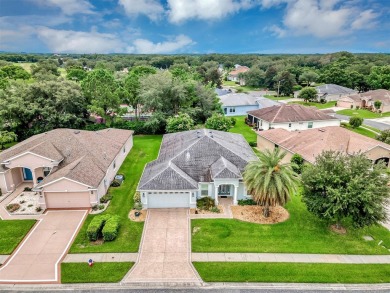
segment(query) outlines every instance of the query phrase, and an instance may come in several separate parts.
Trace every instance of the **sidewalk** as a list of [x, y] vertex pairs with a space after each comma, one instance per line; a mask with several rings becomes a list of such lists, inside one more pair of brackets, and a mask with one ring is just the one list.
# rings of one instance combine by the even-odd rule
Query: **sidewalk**
[[136, 262], [136, 261], [138, 257], [138, 253], [87, 253], [83, 254], [69, 254], [64, 258], [63, 263], [87, 263], [89, 259], [91, 259], [95, 262]]
[[350, 255], [328, 254], [300, 254], [278, 253], [192, 253], [192, 261], [195, 262], [277, 262], [300, 263], [332, 263], [355, 264], [390, 264], [390, 255]]

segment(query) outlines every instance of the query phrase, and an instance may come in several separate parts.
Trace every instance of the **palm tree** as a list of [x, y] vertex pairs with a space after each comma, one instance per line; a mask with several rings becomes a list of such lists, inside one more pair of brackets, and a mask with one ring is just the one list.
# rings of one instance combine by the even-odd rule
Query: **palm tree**
[[299, 180], [297, 175], [292, 169], [290, 164], [282, 164], [281, 162], [287, 153], [281, 152], [279, 148], [275, 148], [273, 152], [267, 150], [259, 154], [259, 161], [253, 161], [248, 164], [244, 173], [244, 181], [247, 189], [254, 199], [258, 204], [264, 206], [263, 216], [268, 217], [269, 215], [269, 207], [279, 205], [283, 206], [289, 199], [291, 194], [296, 192]]

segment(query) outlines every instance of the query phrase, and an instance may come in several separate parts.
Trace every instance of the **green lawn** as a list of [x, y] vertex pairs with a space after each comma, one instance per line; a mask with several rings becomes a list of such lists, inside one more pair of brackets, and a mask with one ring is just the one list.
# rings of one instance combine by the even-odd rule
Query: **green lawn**
[[118, 172], [125, 175], [125, 180], [121, 187], [114, 188], [110, 188], [109, 192], [114, 196], [108, 208], [104, 213], [113, 214], [117, 215], [121, 217], [121, 225], [117, 239], [111, 242], [106, 242], [100, 246], [90, 242], [86, 236], [86, 230], [94, 215], [89, 215], [70, 249], [70, 253], [114, 252], [137, 252], [138, 250], [144, 223], [137, 222], [133, 222], [128, 219], [128, 214], [134, 205], [133, 196], [144, 168], [145, 164], [153, 160], [157, 157], [161, 141], [162, 136], [156, 135], [150, 135], [146, 136], [134, 136], [134, 146]]
[[34, 225], [36, 221], [34, 220], [0, 220], [0, 254], [11, 254], [17, 246]]
[[234, 133], [238, 133], [243, 135], [245, 139], [249, 142], [256, 142], [257, 140], [257, 135], [255, 131], [250, 127], [246, 124], [245, 125], [245, 120], [246, 116], [234, 116], [234, 117], [236, 120], [236, 124], [232, 129], [231, 127], [230, 132]]
[[[376, 139], [377, 134], [369, 130], [362, 128], [363, 127], [354, 128], [350, 126], [346, 126], [345, 128], [349, 130], [365, 136]], [[364, 127], [366, 127], [365, 125]]]
[[319, 109], [325, 109], [330, 108], [335, 106], [335, 102], [333, 101], [325, 103], [306, 102], [303, 101], [296, 101], [288, 103], [291, 104], [298, 104], [306, 106], [314, 106], [318, 108]]
[[[302, 202], [300, 196], [294, 196], [292, 200], [286, 206], [290, 214], [290, 218], [286, 221], [282, 223], [270, 225], [262, 225], [240, 221], [233, 219], [197, 219], [191, 221], [192, 229], [196, 227], [200, 230], [192, 236], [192, 250], [195, 252], [269, 252], [289, 253], [354, 254], [390, 254], [389, 250], [378, 245], [378, 242], [382, 240], [384, 246], [390, 249], [390, 232], [382, 226], [375, 226], [368, 228], [354, 230], [348, 222], [343, 224], [348, 230], [347, 235], [340, 235], [333, 232], [328, 229], [328, 225], [307, 211], [306, 207]], [[367, 241], [363, 239], [363, 235], [369, 235], [373, 237], [375, 241]]]
[[390, 117], [390, 112], [385, 113], [381, 114], [372, 112], [368, 110], [362, 109], [356, 110], [350, 109], [347, 109], [343, 110], [337, 111], [337, 115], [338, 114], [349, 116], [356, 116], [361, 117], [365, 119], [371, 119], [385, 117]]
[[123, 278], [133, 265], [135, 263], [127, 262], [121, 262], [95, 263], [91, 268], [86, 261], [85, 263], [61, 263], [61, 283], [109, 283], [118, 282], [122, 280]]
[[240, 86], [234, 81], [226, 81], [224, 80], [222, 84], [224, 86]]
[[340, 264], [296, 263], [233, 263], [213, 262], [209, 263], [205, 262], [195, 262], [194, 265], [203, 280], [207, 282], [284, 282], [289, 283], [293, 282], [300, 283], [386, 283], [390, 282], [390, 264]]
[[371, 126], [365, 125], [363, 124], [362, 126], [365, 128], [367, 128], [375, 132], [379, 133], [382, 131], [378, 129]]

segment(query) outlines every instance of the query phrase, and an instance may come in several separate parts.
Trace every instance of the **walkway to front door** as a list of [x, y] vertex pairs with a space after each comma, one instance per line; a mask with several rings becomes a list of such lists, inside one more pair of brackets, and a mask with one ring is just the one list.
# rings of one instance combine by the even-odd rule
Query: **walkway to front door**
[[190, 253], [191, 247], [190, 243], [189, 214], [189, 209], [149, 209], [147, 218], [145, 224], [138, 261], [128, 275], [124, 278], [123, 282], [129, 283], [138, 282], [169, 282], [192, 283], [197, 283], [201, 282], [200, 278], [193, 267], [190, 260]]

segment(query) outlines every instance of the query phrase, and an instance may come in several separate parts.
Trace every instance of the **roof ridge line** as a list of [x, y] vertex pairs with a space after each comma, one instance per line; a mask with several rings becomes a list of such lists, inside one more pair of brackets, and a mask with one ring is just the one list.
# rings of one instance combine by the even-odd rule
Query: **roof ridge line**
[[272, 121], [269, 121], [273, 123], [279, 114], [282, 109], [282, 107], [283, 107], [287, 104], [284, 104], [280, 106], [279, 109], [273, 118]]

